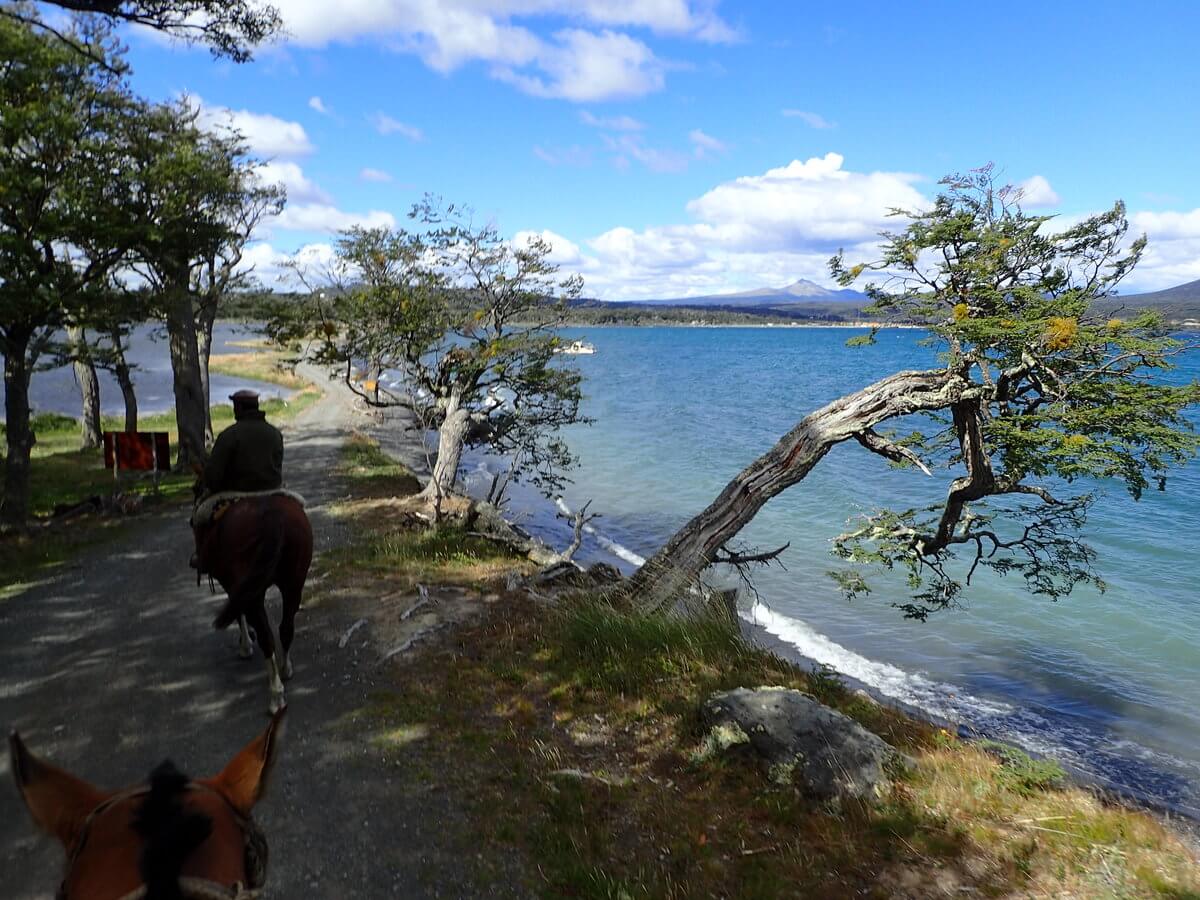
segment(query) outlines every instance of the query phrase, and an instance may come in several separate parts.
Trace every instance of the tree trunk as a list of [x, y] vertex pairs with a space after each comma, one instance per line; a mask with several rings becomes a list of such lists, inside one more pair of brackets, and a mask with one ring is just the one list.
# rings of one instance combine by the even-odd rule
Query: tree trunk
[[834, 445], [859, 434], [888, 419], [919, 411], [945, 408], [961, 398], [970, 385], [963, 378], [947, 370], [898, 372], [858, 392], [839, 399], [803, 419], [772, 448], [732, 480], [711, 505], [681, 528], [664, 546], [633, 575], [626, 590], [636, 607], [648, 613], [665, 613], [696, 584], [700, 572], [713, 563], [719, 551], [745, 527], [768, 500], [802, 480]]
[[179, 451], [176, 468], [184, 469], [194, 463], [203, 464], [206, 458], [206, 444], [205, 439], [207, 415], [191, 296], [186, 271], [167, 290], [165, 309], [173, 376], [176, 418], [179, 437]]
[[69, 326], [68, 331], [68, 339], [71, 345], [74, 372], [81, 395], [81, 449], [90, 449], [100, 446], [102, 442], [100, 414], [100, 393], [99, 382], [85, 330], [78, 326]]
[[215, 301], [203, 305], [198, 313], [197, 342], [201, 381], [203, 390], [205, 411], [205, 436], [206, 446], [211, 446], [215, 436], [212, 422], [211, 411], [210, 373], [209, 368], [211, 353], [213, 332], [217, 307]]
[[125, 432], [136, 432], [138, 424], [138, 411], [137, 400], [133, 382], [131, 378], [130, 369], [127, 363], [120, 328], [113, 328], [110, 332], [110, 338], [113, 346], [114, 360], [114, 373], [122, 391], [125, 409]]
[[0, 500], [0, 523], [21, 526], [28, 516], [30, 503], [30, 457], [35, 438], [30, 427], [30, 411], [28, 394], [30, 378], [30, 372], [26, 357], [29, 335], [14, 335], [10, 332], [4, 359], [6, 442], [7, 446], [3, 496]]
[[431, 477], [422, 494], [430, 500], [436, 500], [448, 494], [453, 488], [460, 463], [464, 442], [469, 429], [470, 419], [469, 411], [460, 407], [460, 395], [456, 390], [450, 398], [444, 418], [438, 430], [438, 449]]

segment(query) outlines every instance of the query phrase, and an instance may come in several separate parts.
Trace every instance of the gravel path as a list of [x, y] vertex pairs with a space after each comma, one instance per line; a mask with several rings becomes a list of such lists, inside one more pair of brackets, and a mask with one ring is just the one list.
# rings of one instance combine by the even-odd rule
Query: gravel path
[[[99, 785], [115, 788], [138, 782], [166, 755], [189, 774], [210, 775], [265, 726], [268, 691], [260, 653], [248, 662], [236, 659], [236, 627], [216, 634], [209, 625], [222, 599], [197, 586], [187, 563], [192, 544], [183, 509], [148, 514], [119, 539], [90, 550], [47, 582], [0, 603], [0, 725], [18, 728], [32, 749]], [[338, 719], [366, 703], [372, 692], [394, 686], [387, 668], [375, 667], [372, 651], [336, 646], [348, 622], [336, 609], [302, 609], [292, 654], [296, 675], [288, 685], [288, 727], [270, 789], [255, 813], [272, 845], [268, 897], [464, 897], [508, 894], [512, 887], [472, 883], [470, 861], [481, 848], [464, 846], [465, 816], [452, 795], [401, 765], [387, 764]], [[339, 486], [330, 473], [347, 430], [358, 422], [349, 397], [331, 386], [326, 398], [285, 428], [287, 486], [307, 496], [319, 552], [347, 539], [344, 530], [326, 511]], [[51, 899], [61, 874], [63, 854], [56, 842], [37, 834], [11, 783], [6, 753], [0, 773], [0, 897]], [[273, 624], [277, 623], [278, 597], [274, 589], [268, 598]]]

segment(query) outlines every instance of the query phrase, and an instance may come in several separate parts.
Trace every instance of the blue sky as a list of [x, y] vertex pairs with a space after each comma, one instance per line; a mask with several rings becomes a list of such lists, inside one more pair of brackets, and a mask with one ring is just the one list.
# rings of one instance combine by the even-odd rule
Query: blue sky
[[1070, 218], [1126, 200], [1136, 230], [1149, 233], [1152, 248], [1128, 290], [1161, 288], [1200, 277], [1200, 121], [1199, 4], [1159, 2], [1139, 10], [1129, 3], [707, 3], [700, 0], [338, 0], [284, 0], [278, 3], [292, 36], [240, 67], [135, 31], [127, 34], [136, 89], [157, 99], [194, 94], [210, 122], [232, 119], [270, 165], [264, 173], [289, 185], [289, 210], [263, 230], [252, 257], [267, 284], [284, 258], [301, 250], [314, 260], [325, 254], [337, 228], [353, 223], [402, 225], [407, 208], [426, 191], [468, 204], [507, 233], [546, 232], [563, 267], [584, 274], [587, 294], [613, 300], [678, 296], [783, 284], [802, 277], [828, 284], [824, 261], [839, 246], [867, 255], [889, 205], [918, 205], [934, 193], [939, 176], [994, 160], [1009, 181], [1026, 183], [1028, 207]]

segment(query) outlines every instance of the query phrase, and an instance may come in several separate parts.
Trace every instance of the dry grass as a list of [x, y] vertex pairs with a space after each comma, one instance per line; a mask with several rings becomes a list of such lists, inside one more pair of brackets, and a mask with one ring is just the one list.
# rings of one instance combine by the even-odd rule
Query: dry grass
[[295, 373], [286, 361], [283, 353], [264, 349], [249, 352], [213, 355], [210, 359], [210, 371], [226, 375], [251, 379], [279, 385], [288, 389], [299, 391], [310, 385], [308, 381]]

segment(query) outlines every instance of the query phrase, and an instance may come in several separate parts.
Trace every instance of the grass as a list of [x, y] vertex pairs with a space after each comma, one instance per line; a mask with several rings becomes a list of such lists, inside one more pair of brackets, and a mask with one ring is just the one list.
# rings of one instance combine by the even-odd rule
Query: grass
[[[502, 594], [477, 618], [399, 661], [395, 687], [377, 692], [364, 707], [347, 712], [341, 725], [384, 761], [407, 768], [470, 806], [472, 841], [501, 876], [513, 870], [498, 861], [517, 857], [533, 875], [525, 889], [549, 897], [620, 898], [663, 897], [1127, 897], [1200, 898], [1200, 871], [1195, 848], [1154, 818], [1067, 784], [1058, 766], [1003, 745], [972, 744], [850, 690], [828, 668], [805, 670], [748, 644], [716, 622], [644, 618], [584, 596], [550, 609], [519, 592]], [[704, 738], [699, 706], [714, 690], [766, 684], [789, 686], [812, 694], [880, 735], [915, 760], [878, 805], [820, 806], [795, 786], [770, 784], [753, 760], [738, 755], [703, 758], [694, 752]], [[404, 518], [403, 507], [379, 498], [380, 479], [394, 464], [362, 438], [344, 451], [341, 471], [355, 497], [343, 508], [359, 539], [332, 567], [333, 580], [356, 579], [357, 589], [386, 594], [394, 583], [466, 583], [497, 590], [497, 575], [520, 562], [460, 529], [428, 530]]]
[[[1154, 819], [1063, 784], [1052, 766], [1008, 748], [980, 747], [857, 695], [824, 670], [806, 671], [733, 637], [717, 623], [645, 619], [593, 602], [578, 601], [553, 613], [516, 594], [492, 606], [489, 617], [404, 665], [404, 689], [378, 694], [356, 722], [379, 752], [399, 752], [474, 798], [479, 844], [524, 854], [545, 881], [535, 886], [546, 896], [608, 897], [807, 896], [919, 897], [952, 894], [1046, 897], [1198, 897], [1200, 872], [1192, 849]], [[750, 759], [732, 757], [697, 762], [692, 752], [703, 738], [698, 706], [715, 689], [762, 684], [787, 685], [819, 695], [916, 759], [881, 804], [825, 808], [794, 787], [771, 786]]]
[[[32, 525], [48, 523], [56, 507], [70, 507], [94, 496], [108, 496], [114, 491], [113, 471], [104, 468], [102, 448], [79, 450], [80, 428], [77, 418], [51, 413], [35, 414], [31, 422], [37, 442], [32, 450], [30, 480]], [[83, 548], [120, 533], [119, 525], [122, 520], [84, 516], [58, 527], [37, 529], [30, 533], [10, 535], [0, 539], [0, 600], [21, 592], [27, 586], [42, 579]], [[122, 476], [121, 492], [144, 494], [147, 502], [178, 503], [191, 499], [192, 474], [163, 473], [156, 493], [149, 472]], [[321, 398], [320, 390], [302, 381], [303, 388], [287, 399], [271, 399], [262, 404], [270, 421], [281, 422], [292, 418]], [[141, 416], [139, 422], [140, 431], [168, 431], [172, 458], [177, 450], [177, 433], [173, 411]], [[218, 432], [234, 421], [230, 405], [212, 406], [213, 428]], [[124, 417], [105, 416], [102, 420], [103, 430], [124, 430]], [[256, 377], [254, 368], [230, 370], [231, 374]], [[4, 471], [4, 461], [0, 458], [0, 479]]]
[[264, 345], [257, 342], [240, 342], [239, 346], [264, 347], [244, 353], [217, 354], [211, 357], [209, 366], [211, 372], [240, 377], [276, 384], [291, 390], [300, 391], [309, 385], [308, 381], [295, 373], [291, 367], [285, 360], [285, 354], [276, 350], [265, 349]]

